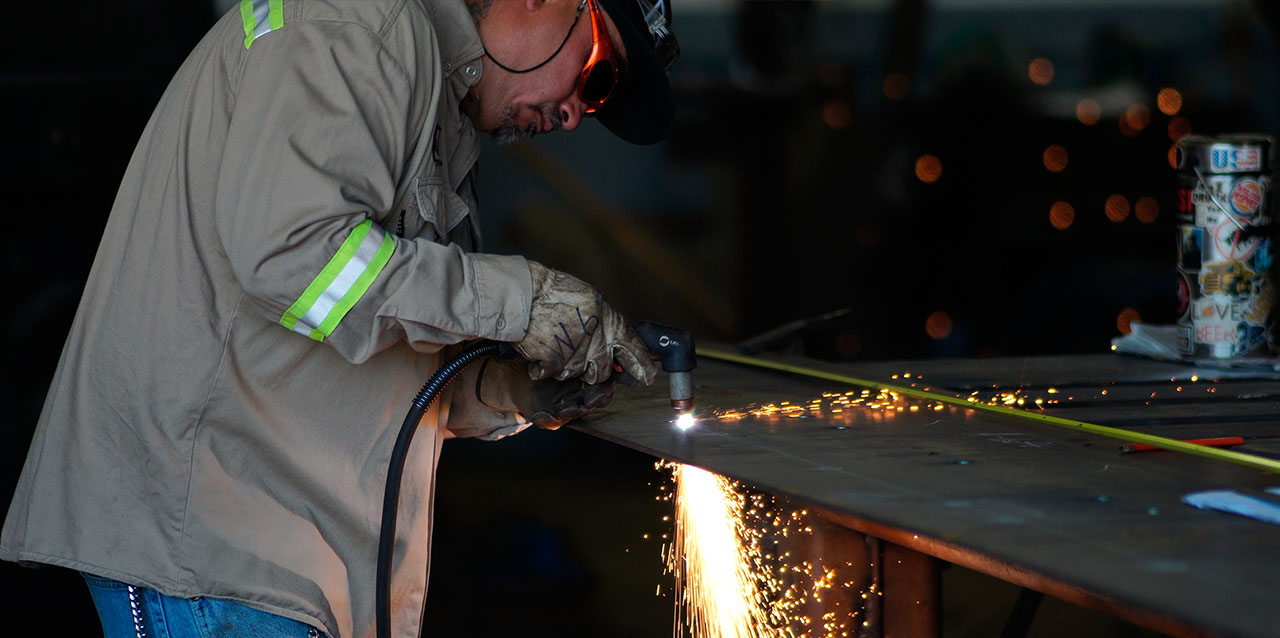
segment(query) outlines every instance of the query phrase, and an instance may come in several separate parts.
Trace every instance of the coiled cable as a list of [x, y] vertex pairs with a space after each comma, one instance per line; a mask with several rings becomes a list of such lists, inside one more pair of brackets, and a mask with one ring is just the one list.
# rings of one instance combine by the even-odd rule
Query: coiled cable
[[424, 413], [453, 378], [473, 363], [499, 352], [501, 344], [495, 342], [485, 341], [471, 346], [452, 358], [433, 374], [415, 397], [401, 427], [390, 456], [383, 505], [378, 550], [376, 584], [376, 633], [378, 638], [390, 638], [390, 604], [391, 572], [400, 487], [409, 447], [418, 424]]

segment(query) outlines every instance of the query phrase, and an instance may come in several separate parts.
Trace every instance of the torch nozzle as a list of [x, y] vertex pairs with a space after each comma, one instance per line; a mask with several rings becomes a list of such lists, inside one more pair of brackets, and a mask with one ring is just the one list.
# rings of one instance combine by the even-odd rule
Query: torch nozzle
[[672, 407], [679, 413], [692, 411], [694, 404], [692, 375], [690, 371], [669, 372], [670, 398]]
[[691, 413], [694, 405], [692, 376], [691, 372], [696, 366], [695, 346], [692, 336], [685, 330], [648, 321], [640, 321], [635, 327], [637, 334], [645, 344], [653, 360], [660, 361], [662, 369], [669, 374], [671, 404], [678, 416]]

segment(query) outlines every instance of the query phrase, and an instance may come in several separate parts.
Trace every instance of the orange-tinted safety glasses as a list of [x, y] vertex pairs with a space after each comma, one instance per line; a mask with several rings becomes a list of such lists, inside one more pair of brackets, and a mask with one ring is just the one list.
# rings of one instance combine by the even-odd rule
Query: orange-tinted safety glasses
[[576, 87], [578, 96], [587, 106], [585, 113], [591, 115], [604, 106], [616, 90], [621, 80], [622, 71], [613, 47], [602, 12], [595, 0], [583, 0], [589, 6], [592, 34], [592, 48], [582, 70]]

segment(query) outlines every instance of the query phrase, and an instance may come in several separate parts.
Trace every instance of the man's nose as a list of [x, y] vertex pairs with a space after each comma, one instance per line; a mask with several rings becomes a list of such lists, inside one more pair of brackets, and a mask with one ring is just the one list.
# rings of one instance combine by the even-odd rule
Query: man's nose
[[562, 128], [566, 130], [574, 130], [580, 124], [586, 105], [580, 102], [575, 94], [560, 104], [559, 108], [559, 112], [562, 122]]

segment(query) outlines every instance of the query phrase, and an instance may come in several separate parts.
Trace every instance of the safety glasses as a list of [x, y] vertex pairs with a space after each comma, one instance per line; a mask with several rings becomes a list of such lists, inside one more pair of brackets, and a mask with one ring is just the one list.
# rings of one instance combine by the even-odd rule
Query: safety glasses
[[591, 115], [604, 106], [613, 95], [621, 82], [622, 71], [608, 33], [602, 12], [595, 0], [583, 0], [589, 8], [592, 34], [592, 48], [582, 70], [576, 87], [578, 96], [587, 106], [585, 113]]

